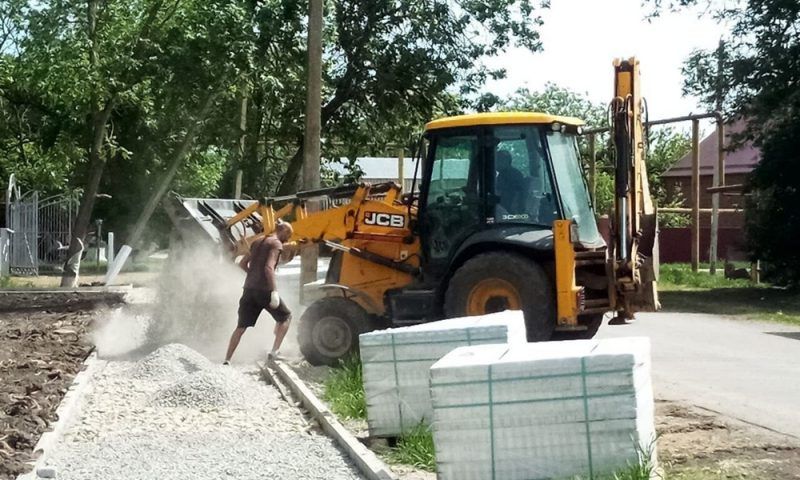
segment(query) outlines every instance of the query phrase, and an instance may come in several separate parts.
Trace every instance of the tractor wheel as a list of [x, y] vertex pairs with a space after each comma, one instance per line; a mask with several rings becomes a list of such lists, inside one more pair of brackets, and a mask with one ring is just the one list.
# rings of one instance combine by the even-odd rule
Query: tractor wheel
[[339, 360], [358, 350], [358, 335], [370, 330], [369, 316], [363, 308], [353, 301], [343, 297], [325, 297], [314, 302], [307, 308], [299, 320], [298, 335], [300, 349], [306, 360], [313, 365], [323, 365], [336, 366]]
[[503, 252], [494, 252], [479, 255], [469, 260], [457, 270], [451, 279], [445, 295], [445, 313], [449, 318], [465, 316], [481, 315], [506, 310], [522, 310], [524, 314], [528, 341], [545, 341], [551, 339], [556, 323], [556, 313], [554, 289], [550, 279], [540, 266], [530, 259], [518, 254]]
[[594, 337], [602, 324], [604, 316], [603, 314], [594, 314], [590, 315], [587, 315], [586, 318], [579, 318], [580, 323], [587, 326], [587, 329], [582, 331], [568, 332], [555, 332], [553, 336], [553, 340], [569, 340], [590, 339]]

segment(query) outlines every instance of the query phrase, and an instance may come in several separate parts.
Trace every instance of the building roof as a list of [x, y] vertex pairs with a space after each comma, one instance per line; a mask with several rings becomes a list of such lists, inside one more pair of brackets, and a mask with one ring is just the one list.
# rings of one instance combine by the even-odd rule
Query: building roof
[[[364, 173], [362, 177], [365, 181], [376, 180], [397, 179], [399, 171], [398, 158], [394, 157], [358, 157], [356, 161]], [[406, 158], [403, 163], [404, 178], [409, 179], [413, 178], [415, 169], [415, 162], [410, 158]], [[338, 162], [332, 162], [328, 164], [330, 169], [341, 174], [346, 173], [345, 165]]]
[[[749, 173], [760, 162], [760, 151], [748, 141], [735, 150], [731, 151], [726, 150], [724, 162], [725, 166], [725, 174], [738, 174]], [[701, 141], [699, 146], [700, 160], [700, 175], [713, 175], [718, 157], [718, 137], [716, 127], [713, 132]], [[663, 177], [691, 177], [692, 155], [691, 150], [671, 168], [664, 173]], [[731, 142], [730, 135], [743, 132], [746, 126], [746, 120], [739, 119], [726, 125], [724, 143], [727, 150]]]
[[480, 113], [447, 117], [435, 120], [426, 124], [425, 129], [429, 130], [480, 125], [534, 124], [549, 124], [557, 122], [574, 126], [578, 126], [585, 125], [583, 121], [577, 118], [551, 115], [543, 113], [531, 112], [496, 112], [492, 113]]

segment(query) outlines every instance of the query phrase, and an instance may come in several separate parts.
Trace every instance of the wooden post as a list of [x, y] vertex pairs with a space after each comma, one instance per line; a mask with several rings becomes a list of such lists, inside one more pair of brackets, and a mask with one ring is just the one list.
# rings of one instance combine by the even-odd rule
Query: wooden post
[[699, 119], [692, 119], [692, 169], [691, 192], [692, 223], [691, 232], [691, 267], [693, 272], [699, 271], [699, 240], [700, 214], [699, 210], [700, 206], [700, 167], [699, 144]]
[[[303, 176], [303, 190], [310, 190], [320, 188], [320, 156], [321, 148], [320, 144], [321, 128], [321, 80], [322, 50], [321, 40], [323, 27], [323, 7], [322, 0], [309, 0], [308, 34], [307, 41], [308, 60], [307, 71], [307, 90], [304, 147]], [[301, 304], [304, 300], [304, 285], [316, 281], [317, 273], [318, 246], [314, 244], [303, 248], [301, 255], [301, 269], [299, 295]], [[311, 201], [306, 203], [309, 211], [315, 211], [316, 201]]]
[[590, 134], [588, 139], [589, 145], [589, 176], [590, 198], [596, 209], [596, 137], [594, 133]]

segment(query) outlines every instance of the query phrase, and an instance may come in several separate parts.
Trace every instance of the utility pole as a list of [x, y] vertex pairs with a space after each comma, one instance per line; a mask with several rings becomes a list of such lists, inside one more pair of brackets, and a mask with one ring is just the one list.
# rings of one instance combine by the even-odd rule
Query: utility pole
[[240, 199], [242, 194], [242, 185], [243, 167], [245, 160], [245, 155], [247, 136], [247, 116], [249, 88], [246, 80], [243, 81], [240, 103], [239, 139], [237, 156], [239, 161], [235, 176], [234, 195], [234, 199]]
[[[712, 210], [709, 255], [709, 267], [711, 275], [715, 275], [718, 252], [719, 210], [720, 193], [714, 192], [712, 195]], [[723, 110], [724, 90], [724, 41], [720, 39], [717, 55], [716, 103], [716, 111], [722, 114]], [[719, 125], [717, 125], [718, 145], [718, 161], [713, 173], [713, 186], [717, 187], [724, 184], [724, 122], [718, 119]]]
[[[309, 0], [309, 12], [307, 46], [308, 55], [307, 76], [307, 94], [304, 145], [303, 179], [302, 190], [308, 190], [320, 188], [320, 168], [321, 104], [321, 74], [322, 54], [323, 6], [322, 0]], [[304, 285], [316, 281], [317, 269], [318, 247], [314, 244], [304, 248], [301, 253], [300, 302], [304, 303]], [[315, 210], [316, 202], [311, 201], [306, 207], [310, 210]]]

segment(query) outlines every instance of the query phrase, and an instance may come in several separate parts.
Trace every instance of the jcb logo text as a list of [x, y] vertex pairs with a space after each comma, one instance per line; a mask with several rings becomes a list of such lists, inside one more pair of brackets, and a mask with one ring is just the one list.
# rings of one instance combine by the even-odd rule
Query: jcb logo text
[[374, 212], [365, 212], [364, 223], [368, 225], [373, 225], [396, 228], [403, 228], [405, 224], [405, 220], [403, 215]]

